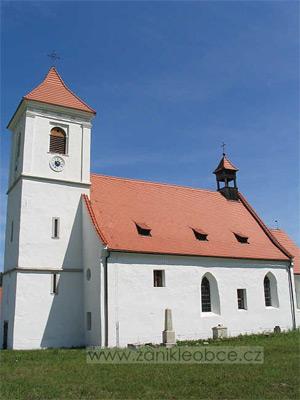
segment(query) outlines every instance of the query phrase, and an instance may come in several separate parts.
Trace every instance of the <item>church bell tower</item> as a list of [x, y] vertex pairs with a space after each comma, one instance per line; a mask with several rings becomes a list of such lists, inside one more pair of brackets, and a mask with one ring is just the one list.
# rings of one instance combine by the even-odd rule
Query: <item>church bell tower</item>
[[[56, 338], [73, 337], [73, 345], [80, 345], [80, 304], [76, 298], [81, 299], [82, 243], [81, 197], [83, 193], [89, 195], [90, 185], [90, 156], [91, 122], [96, 112], [68, 88], [53, 66], [42, 82], [22, 99], [8, 126], [12, 134], [12, 143], [8, 192], [3, 289], [4, 295], [2, 318], [3, 346], [14, 348], [27, 348], [23, 338], [30, 337], [32, 341], [32, 348], [48, 347], [65, 344], [55, 342]], [[52, 332], [52, 329], [62, 329], [62, 324], [66, 325], [62, 334]], [[53, 327], [49, 322], [51, 316], [57, 320]], [[64, 310], [68, 310], [68, 314], [63, 317]]]

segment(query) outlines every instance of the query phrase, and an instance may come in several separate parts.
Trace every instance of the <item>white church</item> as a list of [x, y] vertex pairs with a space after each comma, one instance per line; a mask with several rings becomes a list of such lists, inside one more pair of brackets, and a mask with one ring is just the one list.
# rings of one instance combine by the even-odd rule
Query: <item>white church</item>
[[166, 308], [171, 310], [173, 326], [176, 340], [212, 338], [212, 328], [220, 325], [226, 329], [229, 336], [270, 331], [277, 327], [282, 330], [295, 329], [300, 323], [300, 250], [282, 230], [267, 227], [237, 188], [237, 169], [224, 154], [214, 173], [216, 181], [216, 191], [101, 175], [90, 172], [90, 154], [92, 121], [96, 113], [67, 87], [55, 68], [51, 68], [42, 83], [23, 97], [8, 126], [12, 134], [12, 146], [10, 162], [1, 320], [2, 348], [27, 349], [90, 346], [124, 347], [130, 344], [161, 343]]

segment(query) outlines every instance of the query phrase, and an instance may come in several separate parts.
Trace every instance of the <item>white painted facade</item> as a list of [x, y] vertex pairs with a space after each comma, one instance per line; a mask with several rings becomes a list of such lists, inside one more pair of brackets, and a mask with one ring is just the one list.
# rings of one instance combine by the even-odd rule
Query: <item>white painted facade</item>
[[[129, 343], [161, 343], [164, 326], [164, 309], [172, 309], [174, 329], [178, 340], [212, 337], [212, 327], [222, 324], [228, 328], [229, 335], [270, 331], [277, 325], [284, 329], [293, 329], [292, 298], [289, 285], [288, 262], [278, 262], [201, 257], [138, 254], [107, 251], [98, 236], [85, 204], [82, 199], [82, 194], [89, 195], [90, 181], [90, 158], [91, 114], [36, 102], [23, 101], [10, 124], [13, 135], [8, 198], [1, 331], [2, 338], [4, 320], [8, 323], [7, 347], [17, 349], [88, 346], [93, 345], [125, 346]], [[49, 152], [49, 135], [52, 127], [62, 127], [67, 134], [67, 154], [62, 156], [65, 162], [65, 167], [62, 172], [55, 172], [48, 166], [53, 154]], [[201, 282], [204, 275], [210, 280], [211, 289], [212, 312], [206, 313], [201, 311]], [[263, 280], [266, 274], [270, 275], [274, 307], [265, 307]], [[153, 269], [164, 269], [165, 287], [153, 287]], [[246, 310], [239, 310], [237, 304], [237, 289], [246, 289]], [[59, 218], [59, 238], [53, 238], [53, 218]], [[52, 293], [54, 274], [57, 280], [57, 293]], [[300, 282], [297, 276], [292, 283], [300, 291]], [[300, 325], [299, 310], [296, 310], [297, 321]], [[293, 292], [295, 310], [296, 297]]]
[[[104, 290], [104, 285], [102, 255], [104, 247], [100, 241], [85, 205], [82, 208], [83, 230], [83, 264], [84, 268], [82, 285], [83, 283], [84, 305], [84, 320], [85, 342], [86, 346], [93, 346], [102, 345], [104, 342], [104, 300], [103, 296]], [[87, 313], [91, 312], [91, 330], [87, 330]], [[88, 277], [88, 269], [90, 272], [90, 277]]]
[[[164, 311], [167, 307], [173, 311], [173, 326], [178, 340], [205, 338], [212, 337], [212, 327], [221, 324], [227, 327], [229, 336], [235, 336], [240, 334], [272, 331], [277, 324], [284, 330], [291, 329], [293, 325], [288, 284], [287, 262], [270, 262], [196, 257], [141, 255], [136, 254], [112, 253], [109, 265], [109, 346], [115, 346], [119, 342], [120, 346], [124, 346], [128, 343], [145, 343], [150, 342], [161, 343], [164, 323]], [[218, 287], [219, 307], [213, 308], [211, 313], [205, 313], [201, 311], [201, 283], [203, 276], [214, 277]], [[265, 307], [263, 279], [267, 273], [272, 273], [276, 280], [278, 297], [279, 302], [278, 307]], [[165, 287], [153, 287], [153, 269], [165, 269]], [[247, 310], [239, 310], [237, 302], [237, 289], [246, 289]], [[211, 289], [212, 297], [216, 295]]]

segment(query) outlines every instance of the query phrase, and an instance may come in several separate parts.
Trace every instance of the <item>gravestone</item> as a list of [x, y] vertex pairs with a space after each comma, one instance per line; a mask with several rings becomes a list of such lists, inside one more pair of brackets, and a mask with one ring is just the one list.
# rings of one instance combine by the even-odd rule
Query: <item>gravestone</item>
[[173, 346], [176, 344], [175, 335], [175, 331], [173, 330], [172, 317], [172, 310], [170, 309], [165, 309], [165, 329], [163, 332], [163, 345], [168, 348]]

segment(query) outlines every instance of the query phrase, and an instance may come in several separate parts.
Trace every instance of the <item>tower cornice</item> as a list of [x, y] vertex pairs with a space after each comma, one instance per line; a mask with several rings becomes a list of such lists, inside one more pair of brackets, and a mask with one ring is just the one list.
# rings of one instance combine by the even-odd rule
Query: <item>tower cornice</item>
[[20, 174], [18, 177], [9, 188], [5, 194], [9, 194], [18, 183], [21, 179], [29, 180], [34, 181], [56, 184], [73, 186], [76, 187], [80, 187], [89, 189], [92, 183], [88, 182], [83, 182], [77, 181], [65, 180], [61, 179], [59, 180], [52, 178], [46, 177], [27, 174]]
[[79, 110], [46, 103], [41, 102], [33, 100], [29, 100], [23, 99], [19, 104], [17, 109], [13, 115], [7, 126], [7, 128], [13, 131], [19, 120], [25, 112], [27, 117], [33, 117], [37, 115], [50, 117], [53, 118], [80, 123], [81, 124], [85, 124], [86, 127], [91, 127], [91, 122], [94, 116], [94, 114]]

